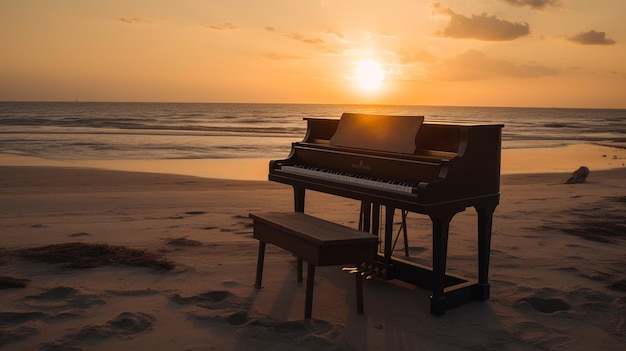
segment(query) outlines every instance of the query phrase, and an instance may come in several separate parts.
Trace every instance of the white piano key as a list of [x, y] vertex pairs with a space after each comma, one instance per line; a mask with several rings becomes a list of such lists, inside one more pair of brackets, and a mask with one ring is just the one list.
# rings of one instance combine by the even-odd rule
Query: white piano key
[[395, 191], [405, 193], [413, 193], [413, 187], [404, 183], [395, 183], [389, 180], [373, 180], [369, 179], [365, 176], [359, 175], [350, 175], [345, 173], [341, 173], [333, 171], [307, 168], [299, 166], [281, 166], [280, 170], [287, 173], [298, 174], [318, 178], [338, 181], [339, 182], [355, 184], [373, 188]]

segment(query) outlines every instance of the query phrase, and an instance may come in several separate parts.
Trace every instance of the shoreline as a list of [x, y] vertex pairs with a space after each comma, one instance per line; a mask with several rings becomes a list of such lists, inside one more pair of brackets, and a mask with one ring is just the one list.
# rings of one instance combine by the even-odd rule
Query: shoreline
[[[240, 180], [267, 180], [269, 159], [253, 158], [207, 159], [129, 160], [51, 160], [28, 156], [8, 155], [0, 155], [0, 166], [40, 166], [74, 168], [87, 168], [139, 172], [186, 175], [206, 178]], [[571, 173], [581, 166], [586, 166], [592, 171], [612, 169], [626, 167], [626, 148], [597, 144], [573, 144], [560, 147], [538, 148], [503, 149], [501, 160], [501, 174]]]

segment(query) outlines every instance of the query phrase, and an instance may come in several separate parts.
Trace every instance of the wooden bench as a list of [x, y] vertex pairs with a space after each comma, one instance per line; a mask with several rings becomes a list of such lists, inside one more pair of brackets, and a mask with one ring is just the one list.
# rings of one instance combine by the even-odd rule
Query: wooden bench
[[[266, 243], [271, 243], [293, 253], [298, 259], [298, 282], [302, 281], [302, 260], [308, 263], [304, 317], [307, 319], [311, 318], [315, 266], [344, 265], [348, 264], [355, 265], [373, 260], [377, 250], [377, 237], [365, 232], [327, 221], [298, 212], [282, 213], [275, 212], [271, 213], [249, 214], [254, 223], [253, 236], [259, 240], [259, 247], [255, 288], [260, 288], [261, 284]], [[357, 273], [356, 278], [357, 309], [358, 313], [363, 313], [363, 296], [362, 275]]]

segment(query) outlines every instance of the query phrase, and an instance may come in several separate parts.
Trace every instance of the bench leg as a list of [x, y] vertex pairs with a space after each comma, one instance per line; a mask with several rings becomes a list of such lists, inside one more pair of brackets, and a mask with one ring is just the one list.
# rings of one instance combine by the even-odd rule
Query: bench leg
[[256, 281], [255, 286], [257, 289], [262, 287], [261, 286], [262, 277], [264, 260], [265, 249], [266, 243], [262, 241], [259, 241], [258, 257], [257, 264]]
[[356, 282], [356, 293], [357, 307], [357, 311], [359, 314], [363, 314], [364, 310], [363, 305], [363, 282], [362, 275], [358, 271], [356, 274], [355, 272]]
[[297, 282], [300, 283], [302, 282], [303, 278], [303, 272], [302, 274], [303, 268], [303, 263], [302, 259], [298, 258], [297, 261]]
[[315, 269], [315, 265], [308, 263], [307, 282], [306, 288], [305, 305], [305, 314], [304, 319], [311, 319], [312, 310], [313, 292], [314, 281]]

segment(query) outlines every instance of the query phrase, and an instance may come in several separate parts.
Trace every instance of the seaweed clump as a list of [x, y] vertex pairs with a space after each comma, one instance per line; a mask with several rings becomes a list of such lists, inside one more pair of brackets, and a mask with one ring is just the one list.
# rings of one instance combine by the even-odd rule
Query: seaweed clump
[[174, 269], [175, 265], [172, 261], [165, 260], [158, 254], [126, 247], [103, 244], [69, 243], [63, 243], [39, 247], [16, 250], [15, 254], [20, 257], [27, 259], [51, 263], [65, 263], [64, 267], [71, 268], [92, 268], [109, 265], [121, 265], [153, 268], [163, 270], [170, 270]]

